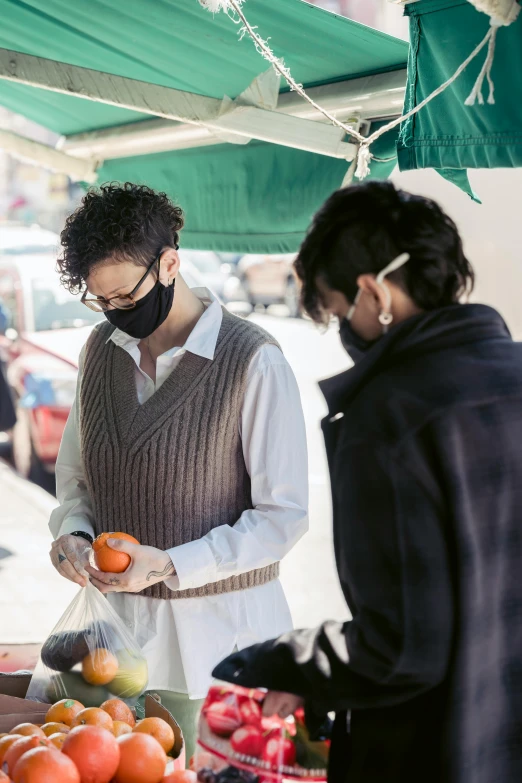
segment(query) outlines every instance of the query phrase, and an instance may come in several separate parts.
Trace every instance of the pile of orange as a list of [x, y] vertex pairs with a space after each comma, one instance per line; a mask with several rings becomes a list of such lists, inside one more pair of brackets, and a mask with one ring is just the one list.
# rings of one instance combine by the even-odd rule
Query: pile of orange
[[172, 750], [175, 740], [174, 733], [169, 724], [159, 718], [149, 718], [136, 722], [133, 711], [120, 699], [110, 699], [98, 708], [86, 708], [79, 702], [72, 699], [63, 699], [50, 707], [43, 726], [27, 723], [18, 725], [8, 734], [0, 736], [0, 783], [103, 783], [196, 783], [196, 773], [182, 771], [166, 774], [167, 754]]

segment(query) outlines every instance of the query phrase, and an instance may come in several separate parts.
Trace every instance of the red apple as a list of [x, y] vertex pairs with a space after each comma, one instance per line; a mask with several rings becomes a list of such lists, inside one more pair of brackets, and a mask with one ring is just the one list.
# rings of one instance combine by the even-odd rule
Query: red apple
[[250, 725], [246, 725], [237, 729], [232, 735], [230, 740], [232, 749], [237, 752], [249, 756], [259, 758], [263, 752], [265, 743], [264, 738], [260, 730], [254, 726]]
[[241, 726], [241, 719], [238, 708], [235, 704], [230, 704], [222, 701], [218, 701], [210, 705], [206, 711], [206, 718], [210, 729], [219, 736], [228, 737], [237, 729]]
[[261, 725], [262, 713], [259, 704], [251, 699], [249, 699], [240, 706], [240, 715], [244, 725], [250, 725], [258, 727]]

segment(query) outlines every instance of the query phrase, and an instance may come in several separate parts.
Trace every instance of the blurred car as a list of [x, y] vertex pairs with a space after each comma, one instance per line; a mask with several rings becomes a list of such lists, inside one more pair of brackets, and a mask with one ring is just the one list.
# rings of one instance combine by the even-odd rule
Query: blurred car
[[[95, 323], [103, 319], [103, 315], [90, 310], [81, 303], [79, 296], [74, 296], [61, 286], [56, 269], [56, 261], [59, 238], [53, 233], [36, 228], [32, 229], [0, 225], [0, 298], [10, 315], [9, 327], [0, 340], [8, 365], [8, 378], [16, 400], [17, 420], [12, 437], [12, 455], [15, 466], [21, 475], [48, 486], [49, 474], [53, 473], [64, 427], [75, 397], [79, 354]], [[182, 274], [190, 288], [205, 287], [204, 281], [189, 261], [183, 261]]]
[[252, 309], [248, 304], [248, 298], [235, 269], [235, 261], [241, 257], [236, 254], [226, 254], [230, 258], [224, 262], [223, 255], [210, 251], [203, 251], [191, 250], [181, 248], [179, 253], [183, 268], [188, 260], [198, 271], [206, 287], [227, 305], [228, 309], [239, 315], [248, 315]]
[[283, 254], [281, 255], [244, 255], [238, 265], [237, 271], [247, 295], [248, 299], [252, 306], [262, 305], [266, 307], [276, 304], [285, 304], [291, 317], [296, 317], [300, 316], [299, 297], [299, 287], [293, 265], [295, 258], [294, 254]]

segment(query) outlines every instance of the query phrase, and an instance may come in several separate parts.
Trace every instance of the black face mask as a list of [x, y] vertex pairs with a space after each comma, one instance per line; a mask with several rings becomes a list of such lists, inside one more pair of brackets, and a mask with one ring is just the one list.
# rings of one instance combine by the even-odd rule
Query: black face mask
[[170, 286], [164, 286], [158, 279], [150, 292], [136, 302], [136, 307], [127, 310], [113, 309], [105, 312], [105, 316], [110, 323], [133, 338], [144, 339], [148, 337], [165, 321], [171, 310], [174, 298], [175, 279]]
[[353, 328], [351, 322], [345, 318], [341, 322], [339, 330], [341, 342], [344, 348], [354, 363], [360, 361], [374, 345], [376, 341], [369, 341], [360, 336]]

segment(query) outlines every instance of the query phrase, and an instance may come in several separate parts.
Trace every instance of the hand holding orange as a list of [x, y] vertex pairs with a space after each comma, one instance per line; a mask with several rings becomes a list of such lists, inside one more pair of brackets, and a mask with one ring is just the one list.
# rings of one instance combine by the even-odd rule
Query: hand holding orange
[[95, 540], [93, 544], [93, 549], [97, 568], [101, 571], [111, 573], [123, 573], [129, 566], [131, 562], [131, 558], [127, 553], [121, 552], [111, 548], [107, 543], [109, 539], [120, 539], [137, 545], [141, 545], [139, 541], [131, 535], [120, 532], [112, 532], [110, 533], [101, 533]]

